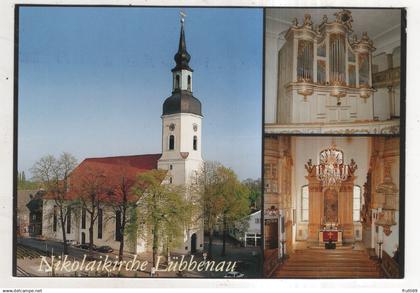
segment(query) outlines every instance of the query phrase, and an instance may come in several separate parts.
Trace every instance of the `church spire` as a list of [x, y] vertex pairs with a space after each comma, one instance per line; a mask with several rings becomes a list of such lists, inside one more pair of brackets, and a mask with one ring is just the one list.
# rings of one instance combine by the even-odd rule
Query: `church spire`
[[189, 62], [191, 57], [187, 51], [185, 38], [184, 25], [185, 19], [183, 18], [187, 15], [181, 11], [180, 13], [181, 17], [181, 27], [179, 45], [178, 52], [175, 54], [174, 59], [176, 63], [176, 66], [172, 69], [173, 73], [174, 71], [185, 70], [193, 71], [189, 66]]

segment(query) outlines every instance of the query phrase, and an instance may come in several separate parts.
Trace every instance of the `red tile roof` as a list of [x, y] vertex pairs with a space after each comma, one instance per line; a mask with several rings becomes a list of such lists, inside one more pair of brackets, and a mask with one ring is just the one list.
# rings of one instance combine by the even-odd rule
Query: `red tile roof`
[[148, 170], [157, 169], [157, 165], [158, 161], [162, 154], [148, 154], [146, 155], [142, 155], [120, 156], [110, 157], [90, 158], [86, 158], [84, 161], [103, 163], [118, 165], [124, 165], [132, 167], [143, 170]]
[[[97, 180], [104, 180], [103, 185], [111, 188], [116, 187], [114, 190], [116, 196], [115, 200], [119, 200], [121, 196], [118, 190], [118, 182], [122, 177], [126, 178], [128, 186], [132, 186], [134, 183], [138, 174], [142, 173], [149, 170], [157, 169], [157, 163], [162, 154], [149, 154], [145, 155], [120, 156], [112, 157], [87, 158], [80, 163], [72, 172], [70, 176], [70, 180], [72, 187], [65, 197], [67, 199], [74, 199], [81, 195], [79, 188], [84, 185], [95, 184], [99, 184]], [[105, 200], [109, 197], [104, 190], [104, 194], [100, 196], [101, 200]], [[44, 196], [45, 199], [53, 199], [54, 197], [51, 193]], [[130, 191], [130, 199], [134, 198], [132, 193]], [[103, 175], [102, 179], [98, 178]]]

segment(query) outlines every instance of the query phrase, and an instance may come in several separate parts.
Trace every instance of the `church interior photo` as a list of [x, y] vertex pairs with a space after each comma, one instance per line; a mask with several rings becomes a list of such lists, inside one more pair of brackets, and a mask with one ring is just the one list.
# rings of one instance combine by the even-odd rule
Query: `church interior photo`
[[265, 51], [265, 132], [273, 134], [297, 133], [388, 134], [398, 134], [400, 130], [400, 109], [401, 97], [400, 88], [401, 40], [402, 30], [401, 25], [402, 13], [401, 9], [313, 9], [291, 8], [274, 8], [266, 10]]
[[283, 278], [400, 278], [402, 271], [402, 256], [400, 244], [401, 240], [400, 216], [400, 138], [395, 136], [298, 136], [265, 134], [264, 151], [264, 269], [266, 277]]

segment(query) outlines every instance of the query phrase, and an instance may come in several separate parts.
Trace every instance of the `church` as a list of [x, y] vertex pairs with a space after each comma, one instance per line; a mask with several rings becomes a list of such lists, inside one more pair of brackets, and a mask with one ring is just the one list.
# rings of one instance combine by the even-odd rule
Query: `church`
[[399, 245], [401, 236], [400, 231], [400, 141], [398, 137], [384, 136], [369, 137], [357, 136], [305, 136], [265, 135], [264, 169], [264, 230], [265, 272], [266, 276], [285, 278], [359, 278], [400, 277], [401, 258]]
[[403, 271], [403, 249], [400, 245], [404, 236], [400, 224], [403, 216], [400, 212], [400, 201], [403, 197], [404, 183], [400, 178], [400, 134], [400, 117], [404, 107], [400, 77], [402, 33], [402, 9], [329, 9], [273, 8], [266, 11], [264, 165], [264, 276], [276, 278], [401, 278]]
[[[201, 150], [202, 121], [203, 117], [201, 103], [193, 94], [193, 69], [188, 65], [191, 57], [187, 50], [183, 19], [182, 17], [178, 50], [174, 57], [176, 65], [172, 70], [172, 94], [164, 101], [161, 115], [162, 125], [162, 148], [161, 153], [151, 154], [96, 158], [86, 158], [77, 166], [73, 172], [82, 172], [91, 168], [99, 168], [111, 172], [118, 172], [122, 166], [128, 170], [127, 174], [133, 181], [139, 173], [155, 169], [167, 170], [167, 175], [162, 184], [188, 185], [194, 175], [201, 170], [203, 160]], [[94, 228], [94, 244], [98, 246], [103, 245], [111, 246], [114, 250], [118, 250], [122, 235], [119, 231], [121, 215], [117, 215], [109, 221], [105, 221], [106, 214], [114, 211], [99, 209]], [[80, 216], [69, 214], [66, 223], [66, 239], [72, 243], [82, 244], [90, 242], [89, 237], [87, 214], [82, 212]], [[196, 253], [203, 250], [204, 244], [203, 223], [199, 220], [191, 227], [185, 228], [183, 242], [174, 252], [182, 254]], [[40, 233], [44, 238], [62, 241], [61, 225], [57, 224], [56, 216], [52, 217], [51, 212], [54, 208], [54, 200], [44, 199], [42, 205], [43, 218]], [[151, 251], [150, 243], [139, 237], [134, 245], [127, 243], [125, 247], [127, 251], [134, 254]]]
[[362, 134], [398, 134], [400, 125], [400, 105], [403, 98], [400, 93], [401, 33], [401, 11], [397, 9], [329, 9], [273, 8], [266, 11], [265, 58], [265, 132], [273, 134], [291, 133]]

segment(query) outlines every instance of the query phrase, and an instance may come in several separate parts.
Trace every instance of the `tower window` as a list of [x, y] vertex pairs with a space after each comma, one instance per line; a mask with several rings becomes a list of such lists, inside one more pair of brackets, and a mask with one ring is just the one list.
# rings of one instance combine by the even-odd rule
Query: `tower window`
[[122, 234], [121, 227], [121, 211], [116, 211], [115, 216], [115, 225], [116, 223], [115, 232], [115, 240], [117, 241], [121, 241], [123, 236]]
[[56, 232], [57, 230], [57, 206], [54, 206], [53, 213], [53, 232]]
[[180, 76], [178, 75], [176, 75], [176, 79], [175, 88], [178, 89], [180, 88]]
[[97, 229], [98, 231], [98, 237], [96, 238], [101, 239], [102, 239], [103, 220], [103, 211], [104, 210], [100, 209], [98, 211], [98, 223], [97, 221], [98, 225]]
[[169, 183], [172, 184], [173, 180], [171, 176], [169, 179]]
[[169, 168], [170, 168], [171, 171], [173, 169], [173, 165], [171, 164]]
[[173, 140], [175, 140], [174, 135], [170, 135], [169, 138], [169, 150], [174, 150], [174, 145], [175, 141]]
[[192, 76], [188, 75], [188, 90], [191, 90], [191, 77]]
[[69, 206], [67, 209], [67, 213], [66, 226], [67, 234], [71, 233], [71, 209]]
[[82, 214], [81, 225], [81, 229], [85, 229], [86, 227], [86, 209], [84, 208], [82, 208]]
[[193, 139], [193, 150], [197, 150], [197, 136], [194, 136]]

